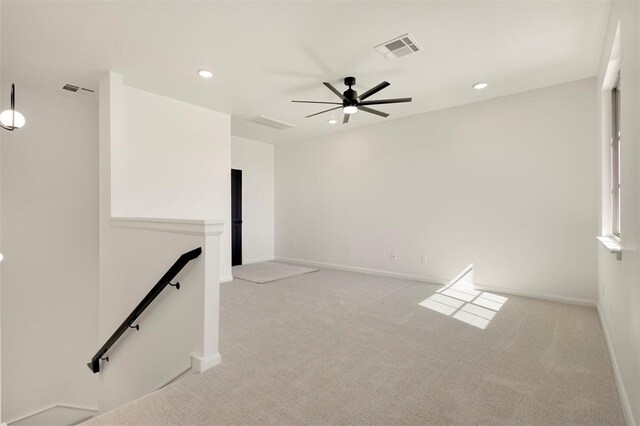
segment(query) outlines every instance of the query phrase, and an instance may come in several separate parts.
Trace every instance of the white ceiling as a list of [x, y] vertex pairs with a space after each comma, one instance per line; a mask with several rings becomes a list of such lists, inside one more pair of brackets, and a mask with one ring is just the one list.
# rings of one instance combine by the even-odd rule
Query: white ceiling
[[[374, 97], [380, 98], [413, 96], [414, 103], [379, 106], [391, 115], [387, 120], [593, 76], [596, 72], [609, 10], [609, 1], [455, 1], [429, 2], [308, 1], [292, 2], [90, 1], [2, 1], [2, 80], [43, 90], [59, 90], [65, 82], [96, 89], [99, 76], [108, 69], [123, 74], [126, 84], [231, 114], [233, 134], [267, 142], [289, 141], [386, 120], [360, 111], [347, 126], [326, 124], [329, 117], [341, 118], [340, 112], [304, 119], [305, 115], [325, 109], [322, 105], [291, 104], [292, 99], [335, 101], [334, 95], [321, 84], [330, 80], [342, 91], [342, 77], [353, 75], [359, 80], [356, 88], [360, 93], [385, 79], [392, 84]], [[388, 61], [373, 50], [373, 46], [409, 31], [425, 48], [422, 53]], [[244, 120], [260, 114], [296, 125], [294, 129], [274, 130]], [[212, 80], [202, 80], [195, 71], [202, 66], [216, 73]], [[485, 91], [472, 90], [470, 85], [479, 80], [491, 83]]]

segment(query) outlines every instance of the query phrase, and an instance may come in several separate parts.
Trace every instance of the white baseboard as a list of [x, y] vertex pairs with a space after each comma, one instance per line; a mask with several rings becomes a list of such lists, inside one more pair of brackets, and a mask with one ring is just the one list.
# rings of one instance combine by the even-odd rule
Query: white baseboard
[[482, 285], [474, 283], [474, 287], [478, 290], [499, 293], [509, 295], [525, 297], [549, 301], [570, 304], [591, 307], [595, 307], [596, 305], [595, 301], [585, 299], [568, 297], [550, 294], [525, 291], [516, 290], [508, 288]]
[[192, 369], [197, 373], [202, 373], [213, 367], [218, 366], [221, 362], [221, 357], [220, 353], [216, 353], [205, 357], [201, 357], [191, 353], [192, 365]]
[[191, 365], [190, 364], [188, 368], [183, 369], [178, 373], [174, 375], [171, 379], [165, 381], [162, 385], [157, 388], [161, 389], [165, 387], [174, 382], [174, 381], [188, 372], [192, 369]]
[[71, 404], [61, 403], [57, 403], [45, 407], [22, 416], [16, 417], [1, 424], [5, 426], [14, 423], [46, 413], [48, 411], [58, 408], [63, 408], [81, 411], [90, 412], [94, 414], [98, 414], [98, 408], [82, 406]]
[[429, 283], [431, 284], [444, 285], [448, 284], [450, 280], [432, 277], [395, 272], [391, 271], [359, 267], [337, 264], [322, 262], [312, 261], [300, 259], [276, 256], [274, 260], [293, 263], [309, 266], [334, 269], [368, 274], [382, 276], [405, 279]]
[[273, 261], [275, 258], [272, 256], [270, 257], [257, 258], [251, 259], [243, 260], [242, 264], [245, 265], [249, 264], [265, 262], [269, 261]]
[[220, 277], [220, 283], [222, 283], [229, 282], [233, 280], [233, 276], [229, 275], [229, 276]]
[[596, 306], [601, 325], [603, 330], [607, 346], [617, 388], [625, 419], [626, 424], [630, 426], [635, 426], [636, 424], [634, 420], [632, 411], [619, 368], [606, 322], [599, 303]]
[[[370, 274], [411, 280], [440, 285], [446, 285], [451, 283], [452, 279], [446, 279], [416, 275], [401, 273], [390, 271], [344, 265], [300, 259], [276, 256], [275, 260], [299, 264], [309, 266], [320, 267]], [[557, 302], [585, 306], [595, 307], [595, 302], [587, 299], [573, 298], [555, 295], [515, 290], [507, 288], [479, 285], [474, 285], [478, 290], [487, 291], [525, 297]]]

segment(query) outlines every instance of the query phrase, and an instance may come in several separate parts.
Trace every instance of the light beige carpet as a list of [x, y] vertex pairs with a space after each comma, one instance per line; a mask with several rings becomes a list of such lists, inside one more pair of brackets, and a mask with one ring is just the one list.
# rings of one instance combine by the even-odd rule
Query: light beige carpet
[[234, 266], [232, 270], [233, 277], [247, 281], [263, 284], [307, 273], [318, 271], [318, 269], [304, 267], [277, 262], [270, 261], [251, 264]]
[[220, 348], [222, 364], [201, 375], [191, 375], [163, 389], [90, 421], [91, 425], [229, 424], [280, 425], [458, 424], [467, 425], [623, 425], [623, 419], [601, 327], [595, 309], [517, 297], [475, 293], [465, 288], [449, 288], [397, 279], [323, 269], [317, 273], [300, 275], [261, 286], [239, 280], [221, 284], [221, 313]]

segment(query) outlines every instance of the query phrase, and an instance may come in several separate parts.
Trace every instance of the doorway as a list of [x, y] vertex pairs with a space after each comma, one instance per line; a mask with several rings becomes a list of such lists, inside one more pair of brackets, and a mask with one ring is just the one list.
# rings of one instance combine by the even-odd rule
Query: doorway
[[232, 246], [232, 266], [241, 265], [242, 263], [242, 181], [242, 170], [231, 169], [231, 216], [232, 228], [231, 232]]

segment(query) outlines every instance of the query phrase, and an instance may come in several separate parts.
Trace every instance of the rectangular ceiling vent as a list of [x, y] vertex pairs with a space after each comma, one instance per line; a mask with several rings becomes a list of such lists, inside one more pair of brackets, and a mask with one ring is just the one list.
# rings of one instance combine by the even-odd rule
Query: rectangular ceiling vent
[[65, 84], [62, 89], [68, 91], [76, 93], [82, 93], [80, 94], [90, 95], [94, 93], [95, 92], [94, 90], [70, 84]]
[[389, 60], [397, 59], [397, 58], [422, 51], [422, 47], [417, 42], [409, 33], [403, 35], [373, 47], [375, 50]]
[[69, 84], [65, 84], [63, 87], [63, 90], [65, 90], [73, 92], [77, 92], [80, 88], [80, 87], [73, 85]]
[[247, 121], [254, 122], [254, 123], [262, 125], [276, 129], [282, 130], [290, 128], [295, 127], [294, 125], [277, 120], [262, 115], [258, 115], [258, 116], [247, 119]]

